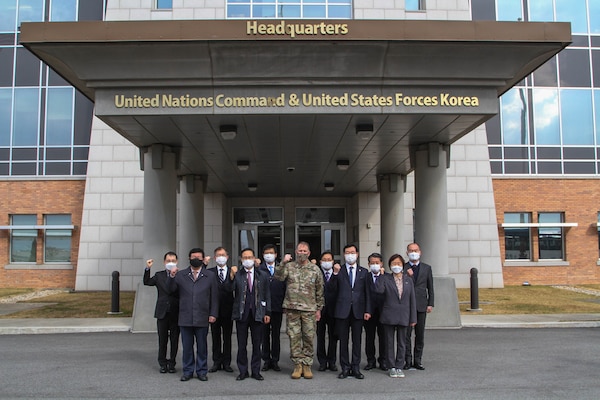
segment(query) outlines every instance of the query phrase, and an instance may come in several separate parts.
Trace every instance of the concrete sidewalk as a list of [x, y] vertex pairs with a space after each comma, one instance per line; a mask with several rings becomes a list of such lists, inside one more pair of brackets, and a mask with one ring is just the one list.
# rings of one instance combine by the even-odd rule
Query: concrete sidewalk
[[[126, 332], [131, 330], [132, 318], [111, 317], [113, 318], [60, 318], [38, 319], [0, 319], [0, 335], [21, 334], [77, 333], [94, 332]], [[541, 314], [519, 315], [491, 315], [470, 314], [461, 316], [462, 328], [556, 328], [560, 327], [569, 328], [595, 328], [600, 327], [600, 314]]]

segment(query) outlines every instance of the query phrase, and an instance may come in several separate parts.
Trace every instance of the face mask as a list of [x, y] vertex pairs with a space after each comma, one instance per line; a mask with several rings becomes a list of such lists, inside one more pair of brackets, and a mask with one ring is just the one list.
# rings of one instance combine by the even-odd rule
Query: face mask
[[302, 263], [308, 260], [308, 254], [297, 254], [297, 261], [301, 263]]
[[248, 270], [252, 268], [255, 264], [254, 260], [250, 259], [244, 259], [242, 262], [243, 265], [246, 270]]
[[370, 269], [372, 273], [377, 274], [379, 273], [381, 268], [380, 265], [376, 264], [372, 264], [374, 265], [370, 265]]
[[357, 259], [357, 255], [355, 254], [346, 254], [345, 257], [346, 264], [347, 263], [351, 265], [355, 263]]
[[215, 260], [218, 265], [220, 266], [224, 266], [227, 262], [227, 257], [223, 256], [217, 256]]
[[418, 261], [420, 258], [420, 253], [416, 252], [410, 252], [412, 253], [408, 253], [409, 260], [412, 261]]
[[403, 267], [401, 266], [391, 266], [391, 269], [394, 274], [397, 274], [402, 272], [403, 271]]
[[268, 253], [263, 255], [264, 261], [268, 263], [273, 263], [275, 260], [275, 254]]
[[166, 265], [165, 263], [165, 268], [170, 271], [171, 270], [178, 265], [175, 263], [167, 263]]
[[333, 262], [331, 261], [325, 261], [321, 262], [321, 267], [325, 270], [331, 270], [333, 265]]
[[203, 261], [200, 259], [195, 258], [190, 260], [190, 265], [195, 268], [198, 268], [202, 266], [203, 265]]

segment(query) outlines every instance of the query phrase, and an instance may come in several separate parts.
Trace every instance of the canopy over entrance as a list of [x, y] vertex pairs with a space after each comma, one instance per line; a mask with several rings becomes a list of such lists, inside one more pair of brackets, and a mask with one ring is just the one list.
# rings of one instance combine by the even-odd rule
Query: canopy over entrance
[[[97, 116], [139, 148], [159, 143], [178, 149], [180, 175], [194, 174], [207, 176], [206, 190], [233, 196], [326, 196], [325, 186], [335, 187], [331, 194], [339, 196], [377, 189], [377, 174], [408, 174], [412, 169], [410, 148], [429, 142], [453, 143], [498, 112], [498, 97], [570, 43], [570, 24], [564, 23], [441, 21], [310, 20], [77, 22], [69, 23], [24, 23], [21, 28], [21, 43], [95, 103]], [[248, 193], [248, 184], [257, 186], [256, 192]]]

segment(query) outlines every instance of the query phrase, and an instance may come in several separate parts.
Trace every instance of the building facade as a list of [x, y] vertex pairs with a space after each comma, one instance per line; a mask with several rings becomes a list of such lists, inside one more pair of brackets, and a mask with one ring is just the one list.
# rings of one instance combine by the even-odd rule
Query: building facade
[[[0, 156], [0, 180], [3, 206], [0, 235], [0, 287], [66, 287], [81, 290], [109, 290], [112, 271], [120, 271], [122, 290], [135, 290], [140, 281], [145, 253], [143, 242], [145, 198], [144, 153], [98, 118], [92, 118], [92, 104], [18, 44], [17, 32], [21, 21], [98, 20], [113, 21], [294, 19], [419, 20], [454, 20], [571, 21], [573, 29], [573, 44], [503, 96], [499, 115], [452, 144], [447, 175], [448, 239], [448, 273], [459, 287], [468, 287], [470, 268], [477, 267], [481, 287], [500, 287], [525, 281], [535, 284], [597, 283], [600, 279], [598, 271], [598, 211], [594, 204], [598, 163], [596, 145], [599, 100], [594, 64], [598, 33], [592, 15], [597, 7], [593, 1], [579, 1], [576, 13], [559, 1], [502, 2], [486, 1], [412, 1], [383, 3], [336, 1], [282, 3], [217, 1], [88, 1], [56, 2], [15, 0], [3, 3], [8, 11], [0, 21]], [[340, 182], [326, 182], [322, 195], [298, 196], [261, 196], [261, 186], [248, 182], [248, 194], [225, 194], [200, 176], [172, 183], [181, 195], [190, 186], [198, 188], [193, 195], [177, 200], [175, 249], [184, 259], [190, 246], [202, 245], [210, 255], [213, 249], [224, 244], [234, 254], [247, 245], [259, 251], [265, 243], [275, 242], [281, 254], [292, 251], [297, 240], [308, 240], [315, 254], [330, 249], [340, 258], [344, 243], [358, 242], [363, 263], [370, 252], [403, 253], [408, 243], [414, 240], [415, 178], [411, 173], [400, 184], [406, 186], [401, 212], [404, 223], [399, 229], [402, 240], [391, 245], [382, 243], [382, 221], [390, 216], [381, 214], [381, 188], [389, 183], [385, 176], [369, 189], [348, 195], [336, 195]], [[204, 206], [193, 211], [203, 217], [202, 243], [187, 243], [181, 213], [198, 203]], [[580, 60], [587, 60], [587, 80], [582, 77]], [[343, 158], [336, 165], [340, 172], [350, 167]], [[249, 166], [237, 163], [240, 175]], [[358, 157], [347, 160], [353, 165], [362, 161]], [[340, 179], [353, 179], [349, 173]]]

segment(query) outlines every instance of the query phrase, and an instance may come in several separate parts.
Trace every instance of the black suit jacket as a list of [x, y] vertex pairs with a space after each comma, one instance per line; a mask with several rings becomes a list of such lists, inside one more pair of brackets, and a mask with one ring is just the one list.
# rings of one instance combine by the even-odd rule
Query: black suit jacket
[[400, 298], [393, 274], [384, 274], [377, 277], [377, 282], [374, 286], [376, 292], [384, 296], [383, 304], [380, 317], [381, 324], [400, 326], [408, 326], [417, 322], [416, 302], [412, 279], [407, 276], [403, 276], [402, 296]]
[[[253, 287], [255, 303], [254, 304], [254, 310], [255, 321], [265, 322], [263, 320], [265, 315], [271, 316], [271, 299], [270, 290], [269, 273], [263, 271], [258, 268], [254, 268], [254, 274]], [[242, 320], [245, 308], [246, 294], [248, 286], [247, 283], [247, 273], [245, 268], [241, 268], [235, 275], [233, 280], [229, 280], [229, 287], [234, 293], [234, 305], [232, 315], [232, 320]]]
[[[285, 297], [286, 287], [286, 282], [275, 279], [271, 275], [269, 270], [265, 262], [262, 262], [258, 268], [263, 271], [268, 275], [270, 284], [271, 308], [271, 312], [283, 312], [282, 305]], [[276, 267], [276, 264], [273, 265]]]
[[369, 282], [368, 286], [371, 293], [371, 301], [372, 319], [376, 319], [376, 320], [380, 317], [382, 309], [384, 304], [385, 298], [384, 294], [376, 292], [376, 289], [373, 277], [373, 273], [369, 272]]
[[329, 270], [331, 271], [330, 280], [328, 281], [326, 280], [324, 271], [323, 270], [324, 292], [324, 306], [321, 312], [322, 315], [334, 318], [335, 314], [336, 292], [332, 282], [333, 274], [333, 270]]
[[[430, 265], [420, 262], [419, 265], [419, 273], [416, 280], [412, 276], [415, 290], [417, 312], [426, 312], [428, 306], [434, 307], [434, 293], [432, 269]], [[405, 263], [404, 269], [411, 268], [410, 263]]]
[[157, 288], [158, 296], [155, 308], [154, 318], [161, 319], [166, 317], [167, 312], [179, 313], [179, 299], [177, 291], [169, 288], [169, 278], [166, 270], [156, 272], [154, 276], [150, 278], [150, 269], [146, 268], [144, 273], [143, 280], [144, 285], [149, 286], [154, 286]]
[[204, 267], [201, 268], [198, 278], [194, 283], [191, 267], [178, 271], [175, 277], [169, 280], [170, 289], [177, 288], [179, 295], [180, 302], [179, 317], [179, 325], [185, 327], [209, 327], [209, 316], [217, 317], [219, 313], [217, 278], [214, 276], [214, 272]]
[[230, 267], [226, 266], [225, 269], [224, 280], [222, 284], [220, 281], [218, 275], [218, 267], [210, 268], [209, 270], [214, 272], [215, 278], [217, 283], [218, 291], [218, 295], [219, 311], [218, 318], [223, 319], [231, 320], [234, 299], [233, 294], [231, 290], [228, 286], [229, 277], [230, 271]]
[[336, 294], [335, 312], [334, 313], [335, 318], [344, 319], [349, 318], [352, 312], [354, 319], [364, 319], [364, 313], [372, 314], [371, 296], [371, 292], [368, 287], [370, 276], [370, 272], [366, 269], [356, 264], [354, 287], [352, 288], [350, 284], [346, 265], [344, 264], [337, 275], [333, 275], [330, 281]]

